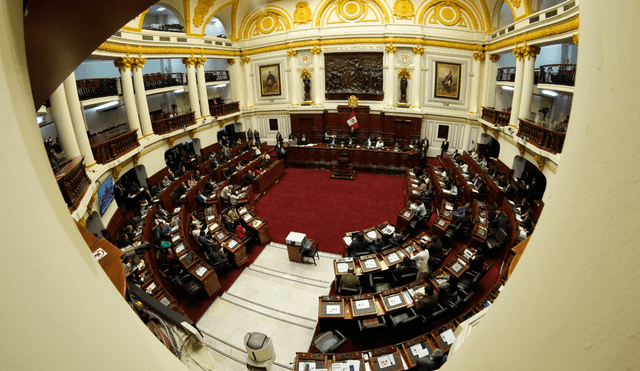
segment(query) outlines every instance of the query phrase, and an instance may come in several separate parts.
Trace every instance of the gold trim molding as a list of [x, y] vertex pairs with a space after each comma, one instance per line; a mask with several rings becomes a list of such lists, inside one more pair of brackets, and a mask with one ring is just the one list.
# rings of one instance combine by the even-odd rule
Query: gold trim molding
[[410, 71], [405, 67], [400, 70], [398, 74], [398, 78], [406, 77], [408, 79], [412, 78], [411, 77]]
[[312, 78], [311, 73], [308, 69], [306, 69], [306, 68], [302, 70], [300, 74], [301, 79], [305, 77]]
[[473, 55], [474, 61], [482, 61], [484, 59], [485, 55], [483, 52], [474, 52]]
[[322, 49], [316, 45], [310, 50], [311, 54], [316, 55], [320, 55], [322, 53]]
[[529, 42], [535, 40], [553, 36], [573, 31], [579, 29], [579, 14], [574, 17], [554, 26], [524, 33], [487, 46], [485, 47], [485, 51], [491, 51], [511, 46], [520, 43]]
[[252, 59], [246, 56], [243, 56], [241, 59], [241, 61], [245, 64], [251, 63], [250, 62], [251, 60]]
[[499, 61], [500, 59], [500, 55], [498, 54], [491, 54], [490, 53], [489, 58], [490, 61], [495, 63]]
[[287, 52], [288, 56], [293, 58], [297, 56], [297, 51], [295, 50], [290, 50], [288, 51]]
[[424, 48], [422, 47], [413, 47], [413, 51], [415, 55], [419, 55], [422, 56], [424, 52]]

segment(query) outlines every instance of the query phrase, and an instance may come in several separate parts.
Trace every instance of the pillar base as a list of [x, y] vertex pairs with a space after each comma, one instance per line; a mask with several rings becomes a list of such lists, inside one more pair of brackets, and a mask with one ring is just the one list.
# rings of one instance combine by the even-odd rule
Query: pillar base
[[398, 102], [397, 101], [396, 106], [401, 107], [408, 107], [406, 108], [410, 107], [410, 103], [402, 103]]

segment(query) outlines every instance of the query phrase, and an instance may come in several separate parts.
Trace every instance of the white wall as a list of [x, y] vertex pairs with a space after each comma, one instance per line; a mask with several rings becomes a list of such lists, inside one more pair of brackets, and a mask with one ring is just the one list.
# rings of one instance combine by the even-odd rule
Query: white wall
[[75, 75], [76, 79], [105, 78], [119, 78], [120, 76], [119, 70], [115, 66], [112, 60], [94, 60], [88, 59], [80, 64], [75, 71]]

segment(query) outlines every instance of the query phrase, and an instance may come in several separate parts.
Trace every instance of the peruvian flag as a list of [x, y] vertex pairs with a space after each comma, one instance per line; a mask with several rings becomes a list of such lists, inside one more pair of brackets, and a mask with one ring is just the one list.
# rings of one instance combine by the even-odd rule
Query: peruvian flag
[[347, 121], [348, 125], [353, 128], [356, 129], [360, 128], [359, 127], [357, 119], [353, 110], [352, 111], [350, 117]]

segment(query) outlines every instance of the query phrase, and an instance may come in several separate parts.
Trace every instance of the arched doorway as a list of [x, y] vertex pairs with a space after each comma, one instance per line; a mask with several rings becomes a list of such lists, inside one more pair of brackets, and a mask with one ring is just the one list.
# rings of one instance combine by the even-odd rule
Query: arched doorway
[[143, 29], [158, 31], [179, 32], [184, 32], [185, 26], [184, 20], [179, 11], [178, 11], [171, 5], [160, 2], [148, 8], [150, 9], [145, 15], [142, 25]]
[[480, 137], [477, 150], [479, 154], [489, 158], [498, 158], [500, 151], [500, 143], [496, 139], [489, 135], [483, 133]]
[[538, 167], [523, 157], [515, 155], [512, 167], [513, 171], [513, 177], [518, 186], [518, 198], [527, 197], [530, 201], [541, 200], [546, 189], [547, 180], [543, 173], [538, 168]]
[[199, 139], [191, 139], [175, 145], [166, 151], [164, 156], [167, 167], [173, 171], [175, 171], [183, 166], [188, 170], [193, 170], [198, 158], [201, 158], [201, 145]]

